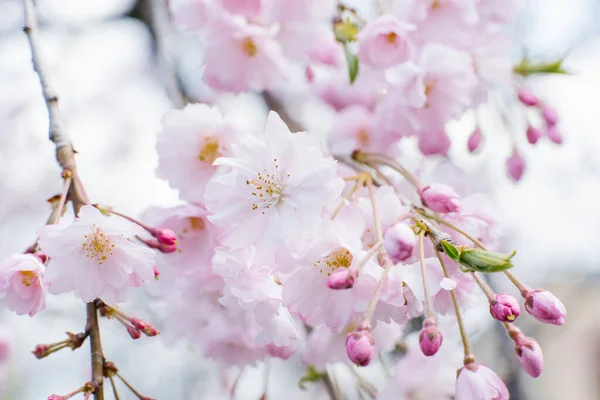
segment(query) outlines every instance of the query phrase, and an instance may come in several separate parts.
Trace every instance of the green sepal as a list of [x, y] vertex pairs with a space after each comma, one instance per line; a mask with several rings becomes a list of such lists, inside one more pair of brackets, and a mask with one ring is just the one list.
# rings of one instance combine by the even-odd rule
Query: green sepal
[[460, 252], [458, 248], [448, 241], [444, 240], [443, 239], [440, 243], [445, 254], [450, 258], [455, 261], [459, 261], [460, 256]]
[[477, 248], [463, 248], [460, 254], [459, 262], [461, 265], [469, 270], [485, 273], [490, 273], [504, 271], [513, 267], [511, 259], [517, 253], [514, 251], [510, 254], [505, 254], [493, 252]]
[[554, 62], [548, 63], [542, 63], [536, 64], [531, 62], [525, 57], [518, 65], [514, 66], [513, 70], [515, 73], [525, 77], [534, 74], [569, 74], [562, 66], [563, 59], [558, 60]]
[[352, 53], [348, 47], [347, 43], [344, 43], [343, 47], [345, 56], [347, 62], [350, 82], [351, 84], [354, 82], [359, 71], [359, 64], [358, 57]]
[[298, 383], [298, 387], [301, 389], [306, 389], [306, 388], [305, 384], [309, 382], [314, 382], [318, 381], [322, 379], [326, 376], [326, 373], [324, 372], [317, 371], [315, 367], [311, 365], [309, 365], [306, 370], [305, 375], [300, 379]]

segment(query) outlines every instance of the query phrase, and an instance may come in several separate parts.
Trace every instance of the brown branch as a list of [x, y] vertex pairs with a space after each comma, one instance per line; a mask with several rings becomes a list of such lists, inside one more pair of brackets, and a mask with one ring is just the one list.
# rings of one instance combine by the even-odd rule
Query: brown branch
[[149, 24], [155, 39], [158, 63], [161, 73], [162, 73], [167, 93], [173, 104], [177, 108], [183, 108], [187, 103], [187, 98], [180, 85], [175, 71], [170, 43], [173, 33], [170, 20], [170, 16], [167, 4], [167, 0], [146, 0], [150, 14], [150, 19]]
[[[77, 175], [74, 152], [70, 139], [63, 127], [60, 115], [58, 95], [50, 81], [48, 72], [41, 57], [38, 35], [38, 24], [33, 0], [23, 0], [23, 5], [25, 20], [23, 29], [27, 36], [31, 51], [33, 67], [39, 78], [45, 102], [47, 107], [49, 120], [49, 139], [55, 144], [57, 161], [63, 170], [64, 176]], [[100, 338], [97, 313], [97, 309], [94, 303], [87, 303], [87, 316], [86, 331], [90, 336], [91, 349], [92, 381], [94, 388], [94, 400], [104, 400], [103, 383], [103, 364], [104, 360]], [[70, 187], [68, 196], [72, 203], [76, 215], [85, 203], [82, 186], [79, 179], [75, 179]], [[72, 174], [64, 174], [65, 171], [70, 171]]]
[[271, 93], [267, 91], [262, 92], [262, 96], [269, 110], [277, 112], [281, 118], [292, 132], [299, 132], [304, 130], [303, 126], [299, 123], [295, 121], [286, 109], [284, 105]]

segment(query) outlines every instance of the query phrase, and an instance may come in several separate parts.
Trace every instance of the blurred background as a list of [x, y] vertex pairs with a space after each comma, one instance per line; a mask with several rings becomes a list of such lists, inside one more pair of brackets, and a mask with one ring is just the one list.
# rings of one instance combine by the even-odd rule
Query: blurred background
[[[570, 314], [563, 328], [534, 324], [521, 326], [526, 334], [537, 337], [545, 353], [545, 371], [537, 381], [522, 374], [503, 331], [491, 329], [479, 335], [478, 347], [479, 358], [506, 378], [514, 400], [600, 400], [600, 263], [597, 258], [600, 234], [600, 137], [598, 133], [600, 74], [600, 3], [596, 0], [527, 0], [515, 29], [515, 61], [526, 55], [534, 61], [552, 61], [565, 57], [564, 67], [572, 74], [528, 78], [524, 83], [558, 110], [564, 141], [560, 147], [547, 142], [526, 149], [527, 173], [517, 185], [505, 178], [504, 162], [510, 146], [505, 136], [518, 134], [507, 130], [499, 120], [499, 110], [508, 107], [500, 99], [482, 107], [478, 115], [489, 142], [479, 155], [467, 155], [464, 143], [474, 122], [472, 114], [450, 128], [456, 139], [450, 155], [466, 171], [471, 187], [490, 193], [500, 212], [504, 247], [518, 249], [516, 274], [534, 285], [544, 285], [564, 301]], [[148, 207], [178, 204], [177, 193], [153, 175], [157, 160], [154, 147], [158, 127], [163, 113], [174, 106], [168, 92], [174, 78], [164, 66], [172, 62], [191, 99], [201, 100], [212, 96], [200, 83], [201, 65], [194, 36], [165, 32], [160, 43], [156, 41], [151, 2], [130, 0], [37, 0], [43, 55], [58, 91], [64, 123], [79, 154], [78, 165], [91, 199], [137, 217]], [[20, 0], [0, 0], [0, 258], [25, 249], [36, 239], [36, 229], [44, 223], [50, 211], [46, 200], [61, 191], [61, 183], [52, 145], [47, 138], [47, 116], [38, 81], [30, 62], [30, 51], [22, 30], [23, 18]], [[70, 294], [59, 296], [48, 296], [48, 308], [33, 319], [0, 308], [0, 337], [11, 344], [11, 356], [2, 368], [4, 399], [35, 400], [47, 398], [51, 393], [66, 393], [81, 385], [89, 374], [87, 345], [77, 352], [63, 351], [39, 361], [29, 353], [36, 344], [62, 340], [65, 331], [80, 332], [85, 324], [84, 306]], [[101, 320], [105, 354], [143, 394], [159, 399], [201, 399], [220, 398], [209, 393], [219, 378], [215, 366], [201, 358], [190, 343], [144, 338], [133, 343], [119, 324]], [[261, 126], [267, 111], [258, 96], [224, 97], [222, 105], [246, 119], [249, 125]], [[122, 307], [149, 321], [156, 317], [153, 296], [161, 290], [152, 283]], [[272, 398], [284, 398], [285, 387], [296, 386], [299, 372], [270, 367], [274, 374], [269, 387]], [[257, 369], [249, 369], [235, 398], [259, 399], [261, 392], [251, 382], [262, 378]], [[121, 389], [122, 399], [135, 398]], [[319, 118], [323, 131], [329, 122]]]

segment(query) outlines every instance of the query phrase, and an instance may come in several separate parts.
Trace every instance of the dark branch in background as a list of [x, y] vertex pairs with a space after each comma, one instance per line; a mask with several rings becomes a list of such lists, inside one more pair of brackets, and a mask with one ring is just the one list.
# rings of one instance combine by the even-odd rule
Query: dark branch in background
[[165, 89], [175, 108], [183, 108], [189, 101], [177, 76], [171, 43], [173, 39], [173, 30], [170, 21], [170, 16], [167, 3], [167, 0], [138, 0], [135, 6], [129, 14], [130, 17], [138, 19], [147, 25], [154, 39], [157, 63], [158, 64], [160, 76], [164, 84]]
[[292, 132], [305, 131], [301, 124], [295, 121], [292, 117], [287, 111], [284, 105], [271, 93], [267, 91], [262, 92], [262, 96], [266, 104], [268, 109], [277, 112], [281, 118], [287, 125]]
[[[70, 186], [68, 195], [76, 215], [85, 203], [83, 194], [83, 189], [77, 175], [74, 151], [69, 137], [63, 128], [59, 108], [58, 95], [51, 83], [48, 72], [41, 58], [38, 34], [38, 26], [35, 8], [32, 0], [23, 0], [23, 5], [25, 20], [24, 27], [31, 49], [33, 68], [37, 72], [48, 111], [49, 121], [49, 139], [55, 144], [57, 160], [62, 169], [62, 175], [64, 179], [76, 178]], [[87, 303], [87, 314], [86, 333], [90, 336], [91, 352], [92, 382], [94, 389], [94, 399], [99, 400], [104, 400], [103, 387], [103, 367], [104, 359], [100, 337], [97, 309], [94, 303]]]

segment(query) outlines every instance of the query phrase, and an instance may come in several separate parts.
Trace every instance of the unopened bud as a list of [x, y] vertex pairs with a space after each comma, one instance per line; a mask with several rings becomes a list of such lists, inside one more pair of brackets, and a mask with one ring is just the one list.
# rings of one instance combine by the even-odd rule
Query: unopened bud
[[543, 135], [541, 130], [530, 125], [527, 129], [526, 134], [527, 139], [530, 144], [536, 144]]
[[543, 366], [543, 355], [540, 345], [533, 339], [520, 334], [515, 341], [515, 352], [523, 369], [531, 376], [535, 378], [539, 377], [542, 372]]
[[158, 280], [160, 275], [160, 272], [157, 266], [154, 266], [153, 268], [154, 276], [155, 280]]
[[38, 251], [33, 254], [43, 265], [47, 260], [48, 258], [47, 256], [44, 252], [40, 251]]
[[158, 330], [153, 326], [142, 320], [137, 318], [131, 318], [130, 322], [132, 323], [135, 328], [141, 331], [148, 336], [155, 336], [159, 334]]
[[134, 327], [130, 326], [126, 326], [127, 331], [132, 339], [139, 339], [141, 336], [141, 331], [138, 329]]
[[384, 247], [393, 263], [397, 263], [406, 260], [411, 257], [414, 249], [417, 243], [417, 240], [414, 232], [408, 225], [401, 223], [397, 223], [387, 229], [384, 235]]
[[522, 157], [520, 153], [515, 149], [512, 155], [507, 159], [506, 163], [507, 175], [511, 178], [517, 183], [521, 178], [525, 170], [525, 161]]
[[53, 394], [49, 396], [47, 400], [64, 400], [65, 398], [64, 396], [56, 395], [57, 394]]
[[315, 78], [315, 74], [314, 71], [310, 65], [307, 65], [305, 69], [305, 76], [307, 81], [312, 83], [313, 82]]
[[556, 125], [558, 121], [558, 115], [556, 111], [551, 107], [545, 104], [544, 104], [542, 105], [541, 106], [542, 116], [544, 120], [549, 127]]
[[162, 252], [163, 253], [172, 253], [176, 251], [177, 251], [177, 245], [175, 244], [167, 244], [161, 243], [157, 240], [146, 240], [142, 239], [143, 243], [147, 245], [149, 247], [157, 250]]
[[467, 147], [469, 152], [472, 153], [479, 149], [483, 141], [483, 136], [480, 129], [476, 128], [472, 133], [468, 139], [467, 143]]
[[518, 92], [518, 97], [521, 102], [522, 103], [527, 106], [535, 106], [538, 104], [538, 100], [537, 96], [530, 91], [523, 89]]
[[553, 143], [558, 144], [562, 144], [563, 138], [560, 132], [556, 126], [555, 125], [553, 126], [549, 126], [546, 132], [546, 135]]
[[556, 325], [563, 325], [567, 314], [564, 304], [549, 291], [542, 289], [535, 289], [526, 293], [525, 298], [525, 308], [534, 318], [541, 322]]
[[327, 282], [327, 287], [331, 289], [337, 290], [348, 289], [353, 287], [355, 281], [359, 274], [359, 270], [351, 268], [341, 267], [332, 272], [328, 277]]
[[292, 356], [294, 353], [294, 349], [290, 346], [291, 347], [281, 346], [277, 346], [272, 343], [271, 343], [266, 346], [267, 351], [271, 356], [279, 358], [285, 360]]
[[33, 352], [32, 352], [35, 356], [36, 358], [40, 359], [45, 357], [49, 355], [49, 353], [51, 346], [46, 344], [40, 344], [36, 345]]
[[443, 341], [443, 337], [441, 331], [437, 327], [437, 323], [433, 320], [427, 319], [424, 324], [423, 330], [419, 333], [419, 341], [420, 347], [422, 351], [425, 356], [432, 356], [436, 354], [440, 348]]
[[152, 231], [152, 235], [156, 238], [159, 243], [169, 246], [178, 244], [177, 243], [177, 238], [175, 234], [172, 230], [168, 229], [156, 229]]
[[359, 366], [366, 366], [370, 363], [374, 353], [374, 340], [371, 334], [371, 328], [367, 325], [362, 324], [355, 328], [357, 329], [346, 336], [346, 351], [349, 358], [352, 362]]
[[436, 212], [445, 213], [455, 212], [460, 210], [459, 195], [449, 186], [442, 184], [432, 184], [422, 189], [420, 194], [423, 204], [427, 207]]
[[496, 320], [504, 322], [513, 322], [520, 314], [520, 307], [517, 301], [513, 296], [502, 294], [497, 294], [494, 300], [490, 301], [490, 313]]

